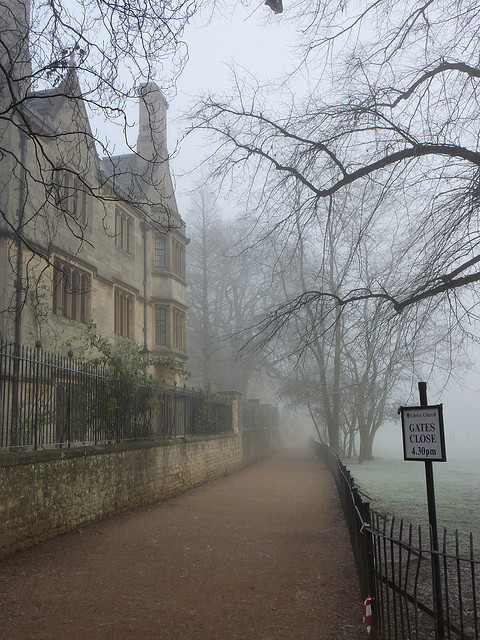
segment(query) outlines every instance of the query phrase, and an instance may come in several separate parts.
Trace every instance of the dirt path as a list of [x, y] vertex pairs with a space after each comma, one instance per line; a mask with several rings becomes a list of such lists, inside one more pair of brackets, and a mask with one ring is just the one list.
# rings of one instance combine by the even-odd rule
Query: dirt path
[[0, 639], [5, 640], [125, 640], [176, 639], [217, 640], [299, 640], [358, 639], [367, 637], [361, 619], [361, 605], [347, 533], [331, 477], [310, 449], [299, 451], [288, 450], [241, 471], [170, 500], [124, 514], [8, 557], [0, 565]]

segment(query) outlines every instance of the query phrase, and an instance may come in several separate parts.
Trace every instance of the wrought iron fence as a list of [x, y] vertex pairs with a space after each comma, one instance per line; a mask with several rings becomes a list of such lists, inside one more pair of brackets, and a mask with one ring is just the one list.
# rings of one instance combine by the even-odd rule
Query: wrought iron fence
[[[480, 634], [479, 616], [480, 612], [480, 560], [476, 559], [473, 535], [469, 534], [464, 545], [457, 530], [452, 536], [444, 529], [439, 551], [432, 551], [430, 543], [430, 532], [425, 533], [422, 528], [372, 510], [366, 496], [359, 491], [350, 473], [330, 448], [318, 442], [313, 442], [314, 449], [334, 475], [349, 530], [358, 573], [362, 600], [372, 599], [372, 637], [384, 640], [436, 640], [441, 638], [469, 640], [479, 640]], [[439, 556], [441, 567], [441, 585], [444, 619], [443, 630], [437, 627], [434, 606], [434, 582], [432, 576], [432, 559], [434, 555]]]
[[232, 406], [229, 399], [199, 391], [156, 386], [152, 383], [127, 385], [109, 367], [93, 362], [80, 362], [69, 356], [59, 356], [28, 347], [16, 348], [14, 344], [0, 345], [0, 450], [40, 448], [78, 444], [94, 444], [161, 437], [171, 437], [216, 434], [232, 431]]

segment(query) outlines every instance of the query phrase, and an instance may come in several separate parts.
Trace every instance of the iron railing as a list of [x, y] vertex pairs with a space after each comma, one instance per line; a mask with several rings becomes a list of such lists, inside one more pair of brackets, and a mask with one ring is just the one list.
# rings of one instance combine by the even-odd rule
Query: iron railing
[[7, 450], [18, 449], [22, 450], [79, 444], [94, 444], [144, 439], [215, 434], [231, 432], [233, 423], [231, 402], [227, 398], [199, 391], [156, 386], [153, 382], [146, 384], [127, 384], [108, 367], [94, 362], [81, 362], [70, 356], [59, 356], [28, 347], [16, 348], [14, 344], [0, 345], [0, 449]]
[[[480, 604], [478, 600], [480, 593], [480, 560], [476, 559], [476, 550], [471, 532], [464, 546], [458, 530], [452, 536], [444, 529], [439, 551], [432, 551], [429, 532], [426, 536], [422, 528], [372, 510], [366, 496], [359, 491], [349, 471], [330, 448], [315, 441], [312, 445], [334, 476], [350, 534], [358, 574], [362, 600], [372, 599], [372, 637], [383, 640], [438, 640], [442, 638], [450, 640], [480, 640]], [[433, 594], [432, 559], [433, 555], [439, 556], [441, 568], [441, 585], [444, 619], [444, 629], [438, 629]]]

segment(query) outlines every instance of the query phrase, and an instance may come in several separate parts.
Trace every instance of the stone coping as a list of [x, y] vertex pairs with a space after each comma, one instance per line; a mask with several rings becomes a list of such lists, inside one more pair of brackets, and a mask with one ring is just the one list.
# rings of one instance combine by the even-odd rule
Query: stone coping
[[96, 455], [117, 453], [119, 452], [154, 448], [219, 439], [224, 439], [240, 436], [234, 432], [228, 433], [171, 438], [162, 438], [99, 444], [95, 445], [77, 445], [69, 447], [61, 447], [38, 450], [20, 451], [11, 451], [0, 453], [0, 467], [18, 466], [24, 464], [29, 464], [54, 460], [67, 459]]

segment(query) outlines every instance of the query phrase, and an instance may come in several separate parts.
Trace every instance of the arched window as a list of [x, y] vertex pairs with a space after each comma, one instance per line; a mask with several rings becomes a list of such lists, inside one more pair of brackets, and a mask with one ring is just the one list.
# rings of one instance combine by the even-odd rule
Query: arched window
[[66, 318], [87, 324], [89, 319], [91, 288], [91, 275], [76, 266], [71, 266], [65, 261], [56, 258], [54, 262], [53, 285], [53, 310], [54, 314]]
[[175, 342], [175, 347], [180, 350], [184, 351], [186, 347], [185, 315], [186, 314], [182, 311], [175, 309], [174, 312], [174, 330], [175, 334], [174, 338]]
[[129, 254], [133, 253], [133, 241], [132, 237], [133, 233], [133, 220], [123, 211], [118, 206], [115, 211], [115, 245], [122, 250]]
[[166, 264], [165, 238], [162, 236], [157, 236], [155, 239], [155, 267], [161, 268], [165, 268]]
[[120, 289], [115, 289], [114, 300], [114, 333], [122, 337], [129, 338], [134, 338], [134, 296]]

